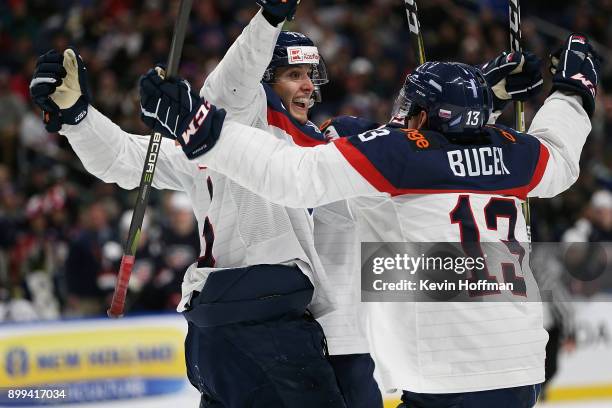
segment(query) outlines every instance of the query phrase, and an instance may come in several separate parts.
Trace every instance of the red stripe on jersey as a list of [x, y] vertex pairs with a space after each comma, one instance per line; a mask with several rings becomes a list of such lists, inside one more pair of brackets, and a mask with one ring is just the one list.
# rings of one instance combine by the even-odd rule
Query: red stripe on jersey
[[291, 136], [295, 144], [302, 147], [312, 147], [323, 144], [327, 144], [325, 140], [318, 140], [308, 135], [301, 130], [285, 115], [268, 107], [267, 112], [267, 120], [269, 125], [274, 126], [284, 131]]
[[497, 195], [513, 196], [525, 201], [529, 186], [535, 186], [542, 178], [548, 159], [548, 151], [542, 144], [539, 161], [530, 184], [509, 189], [495, 190], [451, 189], [421, 189], [397, 188], [391, 184], [379, 170], [370, 162], [368, 158], [345, 138], [341, 138], [333, 142], [336, 147], [357, 172], [379, 191], [388, 193], [394, 196], [413, 194], [433, 194], [456, 193], [467, 193]]
[[540, 149], [539, 153], [538, 162], [531, 181], [527, 187], [527, 193], [533, 190], [540, 182], [544, 174], [550, 155], [550, 154], [547, 148], [544, 144], [540, 143]]
[[349, 142], [348, 138], [341, 138], [335, 140], [333, 143], [340, 152], [345, 158], [361, 175], [364, 178], [373, 186], [378, 190], [382, 192], [387, 192], [393, 195], [399, 195], [402, 193], [394, 194], [394, 192], [398, 191], [378, 170], [362, 152]]

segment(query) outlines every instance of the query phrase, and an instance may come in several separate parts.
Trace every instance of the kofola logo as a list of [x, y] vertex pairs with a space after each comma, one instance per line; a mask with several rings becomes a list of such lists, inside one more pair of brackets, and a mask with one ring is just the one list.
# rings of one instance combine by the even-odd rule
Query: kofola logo
[[287, 47], [288, 59], [288, 64], [319, 64], [319, 56], [317, 48], [313, 46], [297, 46], [295, 47]]

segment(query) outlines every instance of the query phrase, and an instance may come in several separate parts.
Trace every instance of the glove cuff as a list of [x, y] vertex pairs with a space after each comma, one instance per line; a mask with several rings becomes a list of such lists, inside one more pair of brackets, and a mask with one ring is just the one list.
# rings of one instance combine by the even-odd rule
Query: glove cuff
[[262, 14], [265, 19], [273, 26], [276, 27], [286, 19], [283, 17], [276, 16], [267, 11], [268, 10], [263, 9]]
[[595, 101], [590, 91], [577, 85], [559, 80], [555, 80], [552, 85], [551, 94], [557, 90], [571, 94], [575, 94], [581, 97], [582, 101], [582, 105], [587, 114], [590, 119], [594, 113], [595, 107]]
[[81, 122], [87, 115], [88, 110], [88, 106], [87, 97], [82, 94], [78, 99], [74, 105], [67, 109], [60, 110], [61, 119], [61, 123], [71, 125], [75, 125]]
[[60, 119], [59, 111], [43, 111], [42, 113], [43, 123], [45, 124], [45, 128], [48, 132], [53, 133], [57, 132], [61, 129], [62, 123]]
[[[209, 105], [201, 98], [202, 107], [189, 116], [182, 128], [186, 129], [176, 137], [188, 159], [192, 160], [204, 154], [214, 147], [220, 135], [226, 114], [225, 109], [218, 109], [213, 105]], [[207, 112], [203, 117], [200, 115], [204, 108]]]
[[498, 98], [494, 93], [493, 96], [493, 111], [503, 111], [507, 105], [510, 101], [510, 99], [506, 100]]

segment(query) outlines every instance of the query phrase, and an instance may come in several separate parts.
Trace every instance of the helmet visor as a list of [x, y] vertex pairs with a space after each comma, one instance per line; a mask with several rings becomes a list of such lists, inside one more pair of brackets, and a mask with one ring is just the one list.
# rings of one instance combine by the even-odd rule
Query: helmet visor
[[423, 109], [419, 106], [407, 96], [404, 87], [402, 87], [394, 103], [393, 110], [392, 108], [390, 123], [394, 123], [404, 125], [406, 119], [411, 117]]

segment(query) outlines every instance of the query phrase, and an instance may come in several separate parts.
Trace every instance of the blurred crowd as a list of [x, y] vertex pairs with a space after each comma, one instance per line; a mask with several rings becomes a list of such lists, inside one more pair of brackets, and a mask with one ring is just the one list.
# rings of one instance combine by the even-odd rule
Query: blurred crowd
[[[29, 100], [28, 85], [37, 57], [51, 48], [62, 49], [75, 44], [87, 65], [94, 105], [126, 131], [139, 134], [148, 133], [139, 118], [137, 78], [156, 63], [167, 59], [178, 2], [157, 0], [7, 0], [0, 2], [0, 321], [102, 314], [109, 300], [131, 216], [129, 212], [136, 194], [105, 184], [87, 174], [63, 137], [45, 132], [39, 112]], [[302, 0], [295, 19], [284, 28], [306, 33], [315, 41], [325, 59], [331, 83], [322, 89], [323, 101], [312, 110], [312, 119], [316, 124], [333, 115], [350, 114], [386, 121], [405, 74], [415, 68], [415, 51], [411, 48], [402, 0]], [[612, 200], [600, 198], [612, 188], [612, 64], [608, 64], [603, 74], [591, 135], [583, 154], [580, 181], [567, 192], [551, 200], [532, 200], [533, 241], [557, 241], [577, 230], [582, 240], [608, 240], [612, 230]], [[153, 192], [130, 290], [131, 311], [172, 310], [179, 301], [182, 272], [199, 254], [199, 236], [190, 205], [182, 194]], [[508, 48], [507, 0], [426, 0], [418, 3], [427, 58], [480, 64]], [[524, 47], [540, 56], [546, 63], [548, 54], [560, 45], [568, 31], [579, 31], [589, 34], [606, 60], [612, 61], [612, 0], [558, 0], [554, 5], [544, 0], [533, 0], [522, 4]], [[257, 10], [254, 0], [195, 0], [179, 73], [198, 88]], [[526, 107], [528, 124], [546, 95], [546, 90]], [[511, 108], [500, 120], [512, 125]], [[585, 233], [585, 221], [592, 227]]]

